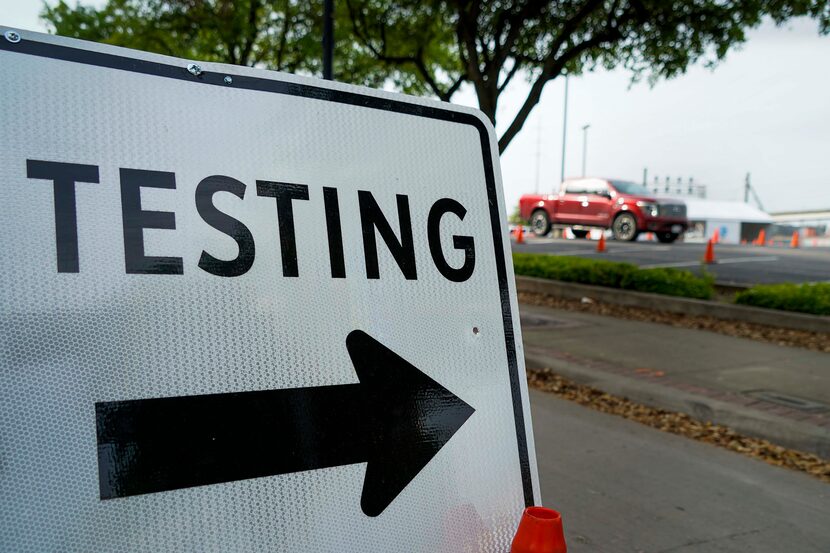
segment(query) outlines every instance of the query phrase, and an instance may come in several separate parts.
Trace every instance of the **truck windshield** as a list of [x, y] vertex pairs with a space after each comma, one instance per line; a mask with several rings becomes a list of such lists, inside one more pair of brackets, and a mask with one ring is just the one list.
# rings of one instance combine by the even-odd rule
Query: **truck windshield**
[[612, 180], [610, 182], [617, 191], [625, 194], [640, 195], [649, 195], [652, 193], [645, 187], [630, 181]]

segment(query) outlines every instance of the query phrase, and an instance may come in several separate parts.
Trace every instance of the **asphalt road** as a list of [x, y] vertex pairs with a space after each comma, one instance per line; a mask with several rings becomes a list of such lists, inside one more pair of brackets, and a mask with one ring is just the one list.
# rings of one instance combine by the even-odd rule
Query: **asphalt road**
[[693, 553], [698, 552], [772, 552], [827, 553], [830, 549], [830, 486], [810, 476], [777, 467], [717, 447], [659, 431], [618, 417], [602, 413], [531, 389], [532, 414], [543, 503], [562, 512], [569, 552]]
[[[818, 247], [806, 247], [798, 249], [779, 247], [717, 244], [714, 249], [717, 263], [706, 266], [706, 270], [715, 274], [718, 283], [744, 285], [789, 282], [830, 282], [830, 248]], [[656, 242], [640, 242], [628, 243], [608, 240], [606, 253], [596, 253], [596, 242], [589, 240], [573, 240], [527, 237], [524, 244], [512, 243], [513, 251], [574, 256], [630, 262], [643, 267], [673, 267], [700, 273], [706, 244], [688, 243], [663, 244]]]

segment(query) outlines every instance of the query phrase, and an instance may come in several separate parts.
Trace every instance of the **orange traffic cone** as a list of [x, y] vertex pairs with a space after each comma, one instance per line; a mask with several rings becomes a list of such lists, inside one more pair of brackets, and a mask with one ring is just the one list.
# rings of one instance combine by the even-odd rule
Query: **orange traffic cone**
[[567, 547], [565, 541], [561, 517], [560, 513], [554, 510], [542, 507], [528, 507], [523, 514], [511, 547], [511, 553], [567, 553]]
[[756, 240], [755, 244], [761, 246], [765, 245], [766, 240], [765, 237], [765, 230], [761, 229]]
[[714, 231], [712, 236], [711, 239], [715, 245], [716, 244], [719, 242], [719, 229], [716, 228]]
[[521, 245], [524, 241], [523, 234], [523, 225], [519, 225], [516, 231], [516, 235], [517, 243]]
[[799, 246], [799, 235], [798, 231], [794, 231], [791, 240], [790, 247], [793, 248], [798, 248]]
[[597, 244], [596, 250], [598, 253], [602, 253], [606, 251], [606, 247], [605, 236], [604, 231], [600, 236], [599, 240]]
[[711, 264], [715, 263], [714, 250], [714, 243], [713, 239], [710, 239], [707, 244], [707, 246], [703, 262], [707, 264]]

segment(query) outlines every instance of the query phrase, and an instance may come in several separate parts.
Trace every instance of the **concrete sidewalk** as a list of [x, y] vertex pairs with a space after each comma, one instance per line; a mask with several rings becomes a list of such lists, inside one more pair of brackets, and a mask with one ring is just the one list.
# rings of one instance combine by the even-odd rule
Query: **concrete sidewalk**
[[531, 390], [530, 395], [542, 504], [561, 511], [569, 553], [619, 552], [678, 553], [827, 553], [830, 549], [830, 486], [805, 474], [785, 469], [714, 446], [664, 432], [558, 398], [552, 394]]
[[830, 458], [830, 354], [782, 346], [709, 332], [520, 304], [520, 308], [526, 360], [529, 367], [548, 367], [571, 379], [651, 406], [689, 413], [699, 419], [727, 425], [739, 432], [768, 439], [776, 443]]

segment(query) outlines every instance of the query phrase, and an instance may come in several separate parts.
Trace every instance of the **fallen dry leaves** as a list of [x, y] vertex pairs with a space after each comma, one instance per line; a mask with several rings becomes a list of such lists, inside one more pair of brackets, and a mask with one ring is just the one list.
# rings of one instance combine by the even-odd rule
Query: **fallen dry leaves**
[[688, 315], [600, 302], [598, 301], [582, 302], [578, 300], [565, 299], [532, 292], [518, 292], [519, 303], [543, 306], [574, 311], [579, 311], [633, 320], [659, 323], [679, 327], [712, 331], [727, 335], [752, 339], [784, 346], [799, 347], [817, 351], [830, 353], [830, 334], [781, 328], [752, 323], [722, 320], [707, 316]]
[[815, 455], [779, 446], [765, 440], [742, 435], [725, 426], [696, 420], [686, 414], [654, 408], [631, 401], [626, 398], [612, 395], [587, 385], [580, 385], [555, 373], [549, 368], [527, 370], [528, 382], [530, 386], [599, 411], [623, 417], [657, 429], [708, 443], [763, 460], [769, 464], [805, 472], [830, 484], [830, 463]]

